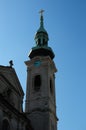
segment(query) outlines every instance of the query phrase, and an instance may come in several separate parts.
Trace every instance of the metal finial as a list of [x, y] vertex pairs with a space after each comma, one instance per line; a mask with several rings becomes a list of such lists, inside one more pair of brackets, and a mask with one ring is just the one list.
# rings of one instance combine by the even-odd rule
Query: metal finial
[[44, 10], [42, 9], [38, 12], [41, 14], [42, 17], [43, 15]]
[[13, 65], [13, 61], [11, 60], [9, 62], [11, 68]]
[[44, 10], [41, 9], [39, 12], [40, 14], [40, 27], [43, 28], [43, 14]]

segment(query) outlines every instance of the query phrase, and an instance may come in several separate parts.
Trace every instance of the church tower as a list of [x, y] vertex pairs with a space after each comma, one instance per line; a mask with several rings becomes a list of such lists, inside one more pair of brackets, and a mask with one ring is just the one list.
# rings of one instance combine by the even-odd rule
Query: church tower
[[43, 10], [41, 10], [40, 13], [40, 26], [38, 30], [35, 35], [35, 43], [36, 43], [35, 47], [32, 48], [29, 54], [29, 56], [30, 60], [26, 61], [25, 63], [27, 67], [27, 83], [26, 94], [26, 98], [25, 111], [27, 116], [30, 120], [33, 128], [35, 130], [57, 130], [57, 123], [58, 119], [56, 116], [56, 109], [55, 92], [55, 73], [57, 70], [53, 60], [54, 56], [55, 56], [51, 48], [51, 47], [48, 46], [48, 41], [49, 39], [47, 31], [44, 29], [43, 16]]

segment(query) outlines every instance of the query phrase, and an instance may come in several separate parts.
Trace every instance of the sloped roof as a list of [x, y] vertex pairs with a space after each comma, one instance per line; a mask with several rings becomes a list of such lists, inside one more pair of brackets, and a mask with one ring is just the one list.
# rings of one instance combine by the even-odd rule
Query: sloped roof
[[[23, 96], [24, 94], [22, 87], [16, 73], [14, 69], [14, 68], [7, 66], [0, 66], [0, 77], [1, 75], [0, 82], [2, 87], [2, 84], [3, 84], [7, 82], [12, 88], [13, 89], [19, 93], [19, 94]], [[2, 79], [4, 82], [2, 83]]]

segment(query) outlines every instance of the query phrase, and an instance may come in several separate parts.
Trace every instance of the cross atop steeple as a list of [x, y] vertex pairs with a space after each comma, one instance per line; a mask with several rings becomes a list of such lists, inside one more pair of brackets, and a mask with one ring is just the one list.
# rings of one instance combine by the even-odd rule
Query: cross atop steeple
[[41, 14], [42, 17], [43, 15], [44, 10], [42, 9], [38, 12]]

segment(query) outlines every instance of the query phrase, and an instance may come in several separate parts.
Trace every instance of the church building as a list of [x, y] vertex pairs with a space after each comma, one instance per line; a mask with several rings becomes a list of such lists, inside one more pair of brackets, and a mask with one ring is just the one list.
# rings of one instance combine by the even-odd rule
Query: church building
[[31, 49], [28, 56], [29, 60], [24, 62], [27, 68], [27, 81], [26, 88], [25, 111], [23, 111], [23, 103], [24, 93], [22, 87], [18, 78], [15, 70], [12, 66], [12, 61], [10, 61], [10, 66], [0, 66], [0, 130], [57, 130], [57, 125], [58, 119], [56, 115], [56, 105], [55, 86], [55, 74], [57, 71], [55, 64], [53, 60], [55, 56], [55, 55], [51, 47], [48, 46], [48, 41], [49, 39], [48, 34], [44, 27], [43, 12], [41, 9], [40, 14], [40, 26], [35, 35], [35, 46], [31, 48]]

